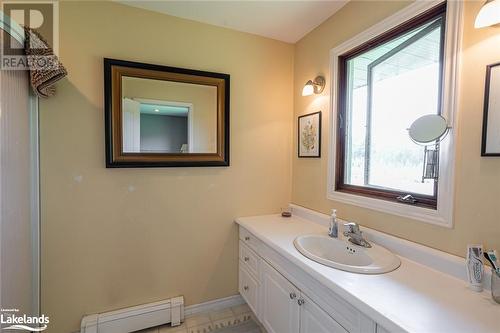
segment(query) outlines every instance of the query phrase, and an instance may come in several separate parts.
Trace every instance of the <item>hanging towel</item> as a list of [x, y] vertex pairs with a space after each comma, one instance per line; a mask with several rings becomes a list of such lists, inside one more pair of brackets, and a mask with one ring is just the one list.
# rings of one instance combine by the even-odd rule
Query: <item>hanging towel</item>
[[58, 81], [66, 76], [67, 72], [65, 68], [54, 53], [52, 49], [39, 33], [25, 26], [25, 43], [24, 47], [29, 66], [31, 85], [36, 94], [40, 97], [46, 98], [55, 95], [55, 89], [54, 84]]

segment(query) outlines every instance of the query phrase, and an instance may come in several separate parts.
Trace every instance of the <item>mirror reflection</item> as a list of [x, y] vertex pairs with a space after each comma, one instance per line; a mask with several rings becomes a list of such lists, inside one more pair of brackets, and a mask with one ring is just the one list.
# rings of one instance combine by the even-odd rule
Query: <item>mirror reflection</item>
[[155, 79], [149, 79], [127, 76], [122, 76], [121, 88], [122, 104], [122, 145], [123, 153], [153, 153], [166, 154], [203, 153], [217, 153], [217, 87], [213, 86]]
[[443, 136], [447, 132], [448, 128], [447, 123], [445, 118], [440, 115], [436, 115], [430, 114], [421, 117], [415, 120], [411, 125], [409, 129], [409, 135], [415, 142], [424, 144], [433, 142], [437, 140]]
[[[439, 161], [440, 141], [444, 139], [450, 128], [447, 125], [446, 119], [440, 115], [430, 114], [417, 118], [411, 125], [409, 129], [409, 135], [413, 142], [419, 145], [424, 145], [424, 150], [422, 182], [423, 184], [427, 180], [432, 180], [437, 181], [439, 177]], [[398, 197], [399, 201], [412, 203], [413, 197], [411, 196]]]

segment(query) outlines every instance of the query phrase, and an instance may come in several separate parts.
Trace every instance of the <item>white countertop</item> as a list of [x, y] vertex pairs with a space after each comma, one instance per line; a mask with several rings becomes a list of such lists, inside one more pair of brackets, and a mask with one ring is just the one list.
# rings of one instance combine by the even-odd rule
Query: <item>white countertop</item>
[[402, 265], [393, 272], [377, 275], [366, 275], [347, 272], [324, 266], [305, 257], [296, 250], [292, 241], [299, 235], [314, 233], [326, 233], [325, 227], [296, 216], [284, 218], [278, 215], [261, 216], [237, 218], [236, 222], [245, 228], [280, 254], [301, 268], [321, 283], [346, 300], [363, 313], [390, 331], [404, 330], [409, 332], [442, 333], [462, 332], [467, 333], [500, 332], [500, 304], [495, 303], [487, 291], [480, 293], [469, 290], [466, 282], [400, 256]]

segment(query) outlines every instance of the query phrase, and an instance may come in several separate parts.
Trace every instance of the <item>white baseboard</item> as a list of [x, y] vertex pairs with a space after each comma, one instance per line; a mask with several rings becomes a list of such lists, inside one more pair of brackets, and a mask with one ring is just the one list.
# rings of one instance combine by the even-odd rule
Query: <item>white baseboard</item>
[[137, 331], [151, 327], [163, 325], [169, 323], [173, 325], [179, 325], [184, 318], [184, 298], [181, 296], [162, 301], [135, 306], [114, 311], [97, 314], [88, 315], [82, 318], [80, 333], [124, 333]]
[[151, 327], [163, 325], [169, 323], [180, 323], [185, 317], [189, 317], [201, 313], [214, 311], [246, 303], [240, 295], [233, 295], [235, 296], [226, 297], [184, 307], [184, 301], [182, 296], [166, 300], [98, 314], [87, 315], [82, 320], [80, 333], [119, 333], [132, 332]]

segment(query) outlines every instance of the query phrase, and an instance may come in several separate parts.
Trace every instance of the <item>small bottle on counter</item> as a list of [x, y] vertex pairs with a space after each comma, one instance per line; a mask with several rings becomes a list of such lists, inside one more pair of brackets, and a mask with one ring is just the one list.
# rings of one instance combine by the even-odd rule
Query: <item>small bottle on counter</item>
[[330, 219], [330, 223], [328, 233], [329, 236], [334, 238], [338, 238], [338, 225], [337, 216], [336, 217], [337, 210], [336, 209], [332, 209], [332, 213]]
[[483, 255], [483, 249], [482, 245], [468, 245], [467, 249], [466, 266], [468, 280], [470, 289], [474, 291], [481, 292], [483, 289], [482, 282], [484, 267], [482, 259]]

